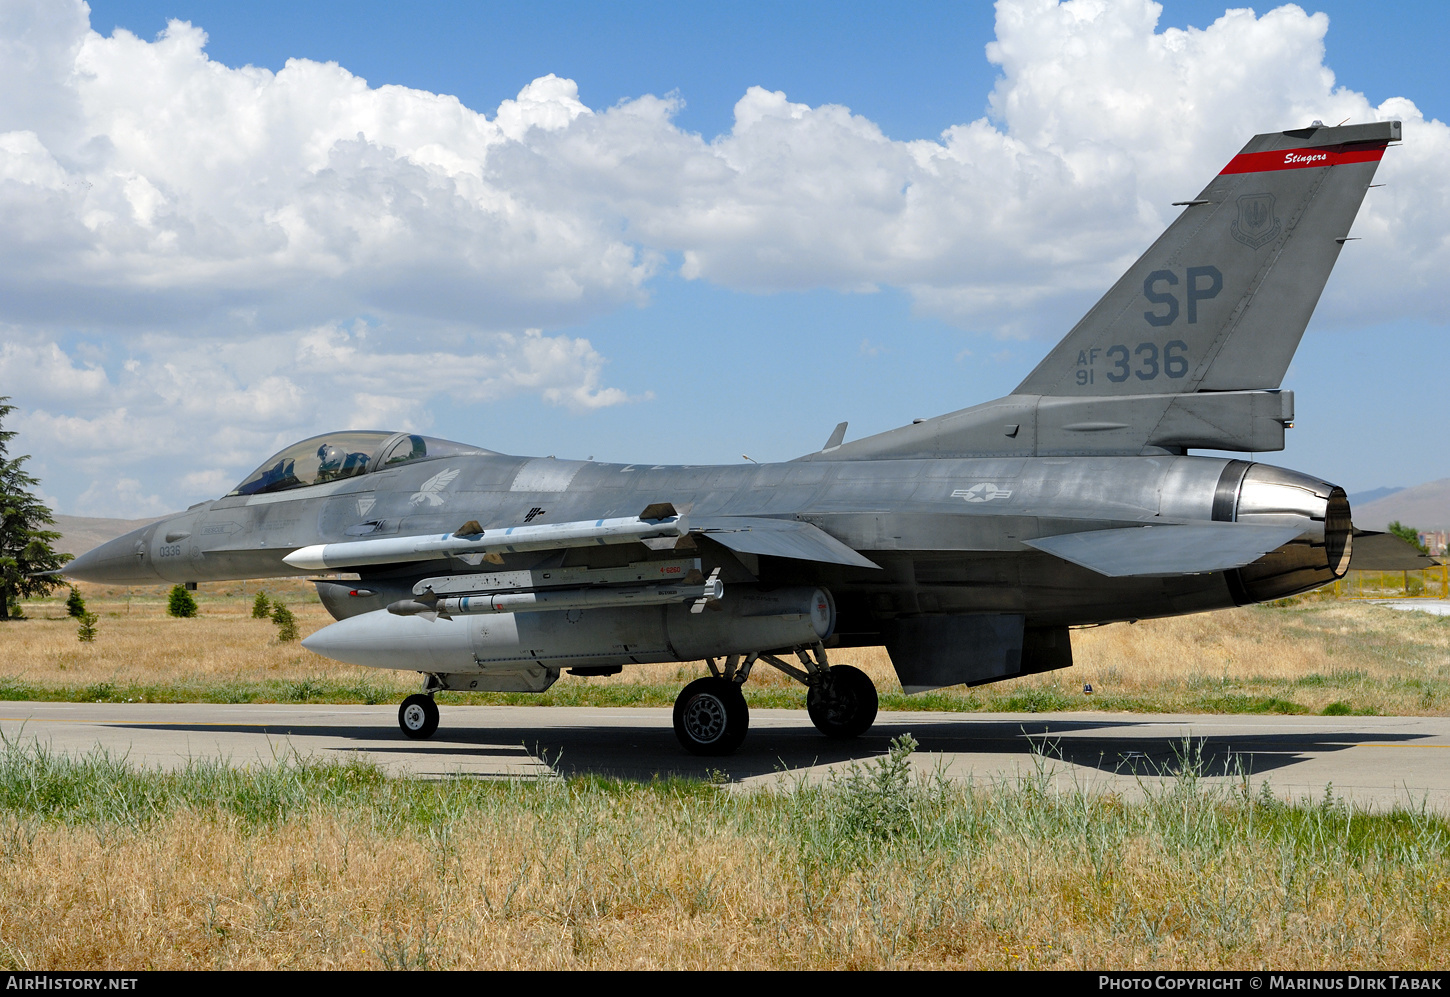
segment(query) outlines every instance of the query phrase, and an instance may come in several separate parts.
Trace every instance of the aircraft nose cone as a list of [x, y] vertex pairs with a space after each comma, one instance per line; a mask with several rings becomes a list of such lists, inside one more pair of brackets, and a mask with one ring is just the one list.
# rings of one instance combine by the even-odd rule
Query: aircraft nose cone
[[151, 567], [150, 559], [146, 554], [145, 530], [135, 532], [102, 544], [68, 562], [63, 569], [64, 576], [83, 581], [118, 584], [152, 584], [162, 579]]

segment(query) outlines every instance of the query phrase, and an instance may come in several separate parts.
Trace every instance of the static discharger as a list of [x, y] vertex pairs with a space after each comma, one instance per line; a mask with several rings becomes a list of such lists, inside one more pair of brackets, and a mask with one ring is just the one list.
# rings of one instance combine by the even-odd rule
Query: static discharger
[[[289, 566], [305, 570], [322, 570], [440, 558], [509, 553], [577, 547], [618, 544], [683, 536], [687, 531], [686, 521], [670, 503], [658, 503], [648, 506], [639, 516], [550, 524], [528, 525], [476, 532], [414, 537], [388, 538], [306, 546], [296, 550], [282, 558]], [[464, 529], [476, 529], [478, 524], [471, 521]]]

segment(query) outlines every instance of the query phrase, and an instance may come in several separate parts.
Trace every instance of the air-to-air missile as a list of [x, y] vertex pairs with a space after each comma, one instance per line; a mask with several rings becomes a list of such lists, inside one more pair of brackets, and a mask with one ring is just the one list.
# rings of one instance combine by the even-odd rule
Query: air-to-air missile
[[1071, 627], [1216, 609], [1285, 597], [1339, 578], [1348, 567], [1353, 529], [1344, 490], [1306, 474], [1246, 460], [1193, 455], [1195, 449], [1257, 454], [1280, 450], [1294, 418], [1293, 394], [1279, 387], [1385, 149], [1402, 136], [1399, 121], [1340, 127], [1314, 126], [1256, 136], [1182, 211], [1163, 234], [1009, 396], [850, 443], [839, 424], [822, 449], [785, 463], [678, 467], [518, 457], [414, 434], [350, 430], [307, 439], [271, 457], [227, 495], [93, 549], [66, 566], [69, 577], [114, 583], [189, 582], [345, 571], [357, 577], [317, 577], [319, 597], [337, 621], [306, 638], [304, 647], [344, 662], [422, 672], [423, 688], [399, 709], [403, 733], [426, 738], [438, 727], [437, 691], [473, 689], [543, 691], [562, 674], [607, 675], [637, 663], [705, 660], [711, 675], [689, 684], [675, 703], [675, 733], [695, 754], [727, 754], [743, 741], [750, 717], [740, 687], [762, 662], [802, 682], [811, 719], [829, 737], [858, 736], [875, 720], [877, 692], [864, 672], [828, 661], [833, 648], [884, 644], [906, 692], [996, 681], [1072, 665]]

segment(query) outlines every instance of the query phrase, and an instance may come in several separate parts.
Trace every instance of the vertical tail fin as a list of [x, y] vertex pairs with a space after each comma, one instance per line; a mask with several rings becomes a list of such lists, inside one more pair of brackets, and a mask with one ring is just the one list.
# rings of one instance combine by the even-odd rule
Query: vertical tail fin
[[1283, 449], [1285, 428], [1293, 423], [1293, 393], [1277, 391], [1317, 303], [1386, 146], [1401, 137], [1400, 121], [1332, 128], [1320, 126], [1256, 136], [1185, 209], [1170, 227], [1009, 396], [809, 455], [803, 460], [1000, 455], [1183, 453], [1192, 448], [1259, 452]]
[[1015, 390], [1015, 395], [1112, 396], [1278, 388], [1299, 343], [1386, 146], [1401, 137], [1401, 122], [1392, 121], [1336, 128], [1319, 126], [1256, 136], [1197, 197], [1185, 203], [1184, 212]]

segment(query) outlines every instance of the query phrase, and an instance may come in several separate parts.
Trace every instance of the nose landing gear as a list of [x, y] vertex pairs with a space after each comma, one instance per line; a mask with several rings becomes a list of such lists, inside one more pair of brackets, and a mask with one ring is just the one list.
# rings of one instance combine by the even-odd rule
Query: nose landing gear
[[409, 696], [401, 703], [399, 711], [399, 726], [403, 733], [411, 739], [427, 739], [435, 733], [439, 725], [440, 716], [434, 697], [435, 692], [448, 688], [445, 677], [436, 674], [424, 673], [422, 693]]
[[406, 698], [400, 706], [399, 715], [399, 725], [403, 733], [411, 739], [428, 739], [438, 728], [440, 717], [438, 708], [432, 696], [423, 694], [414, 694]]

